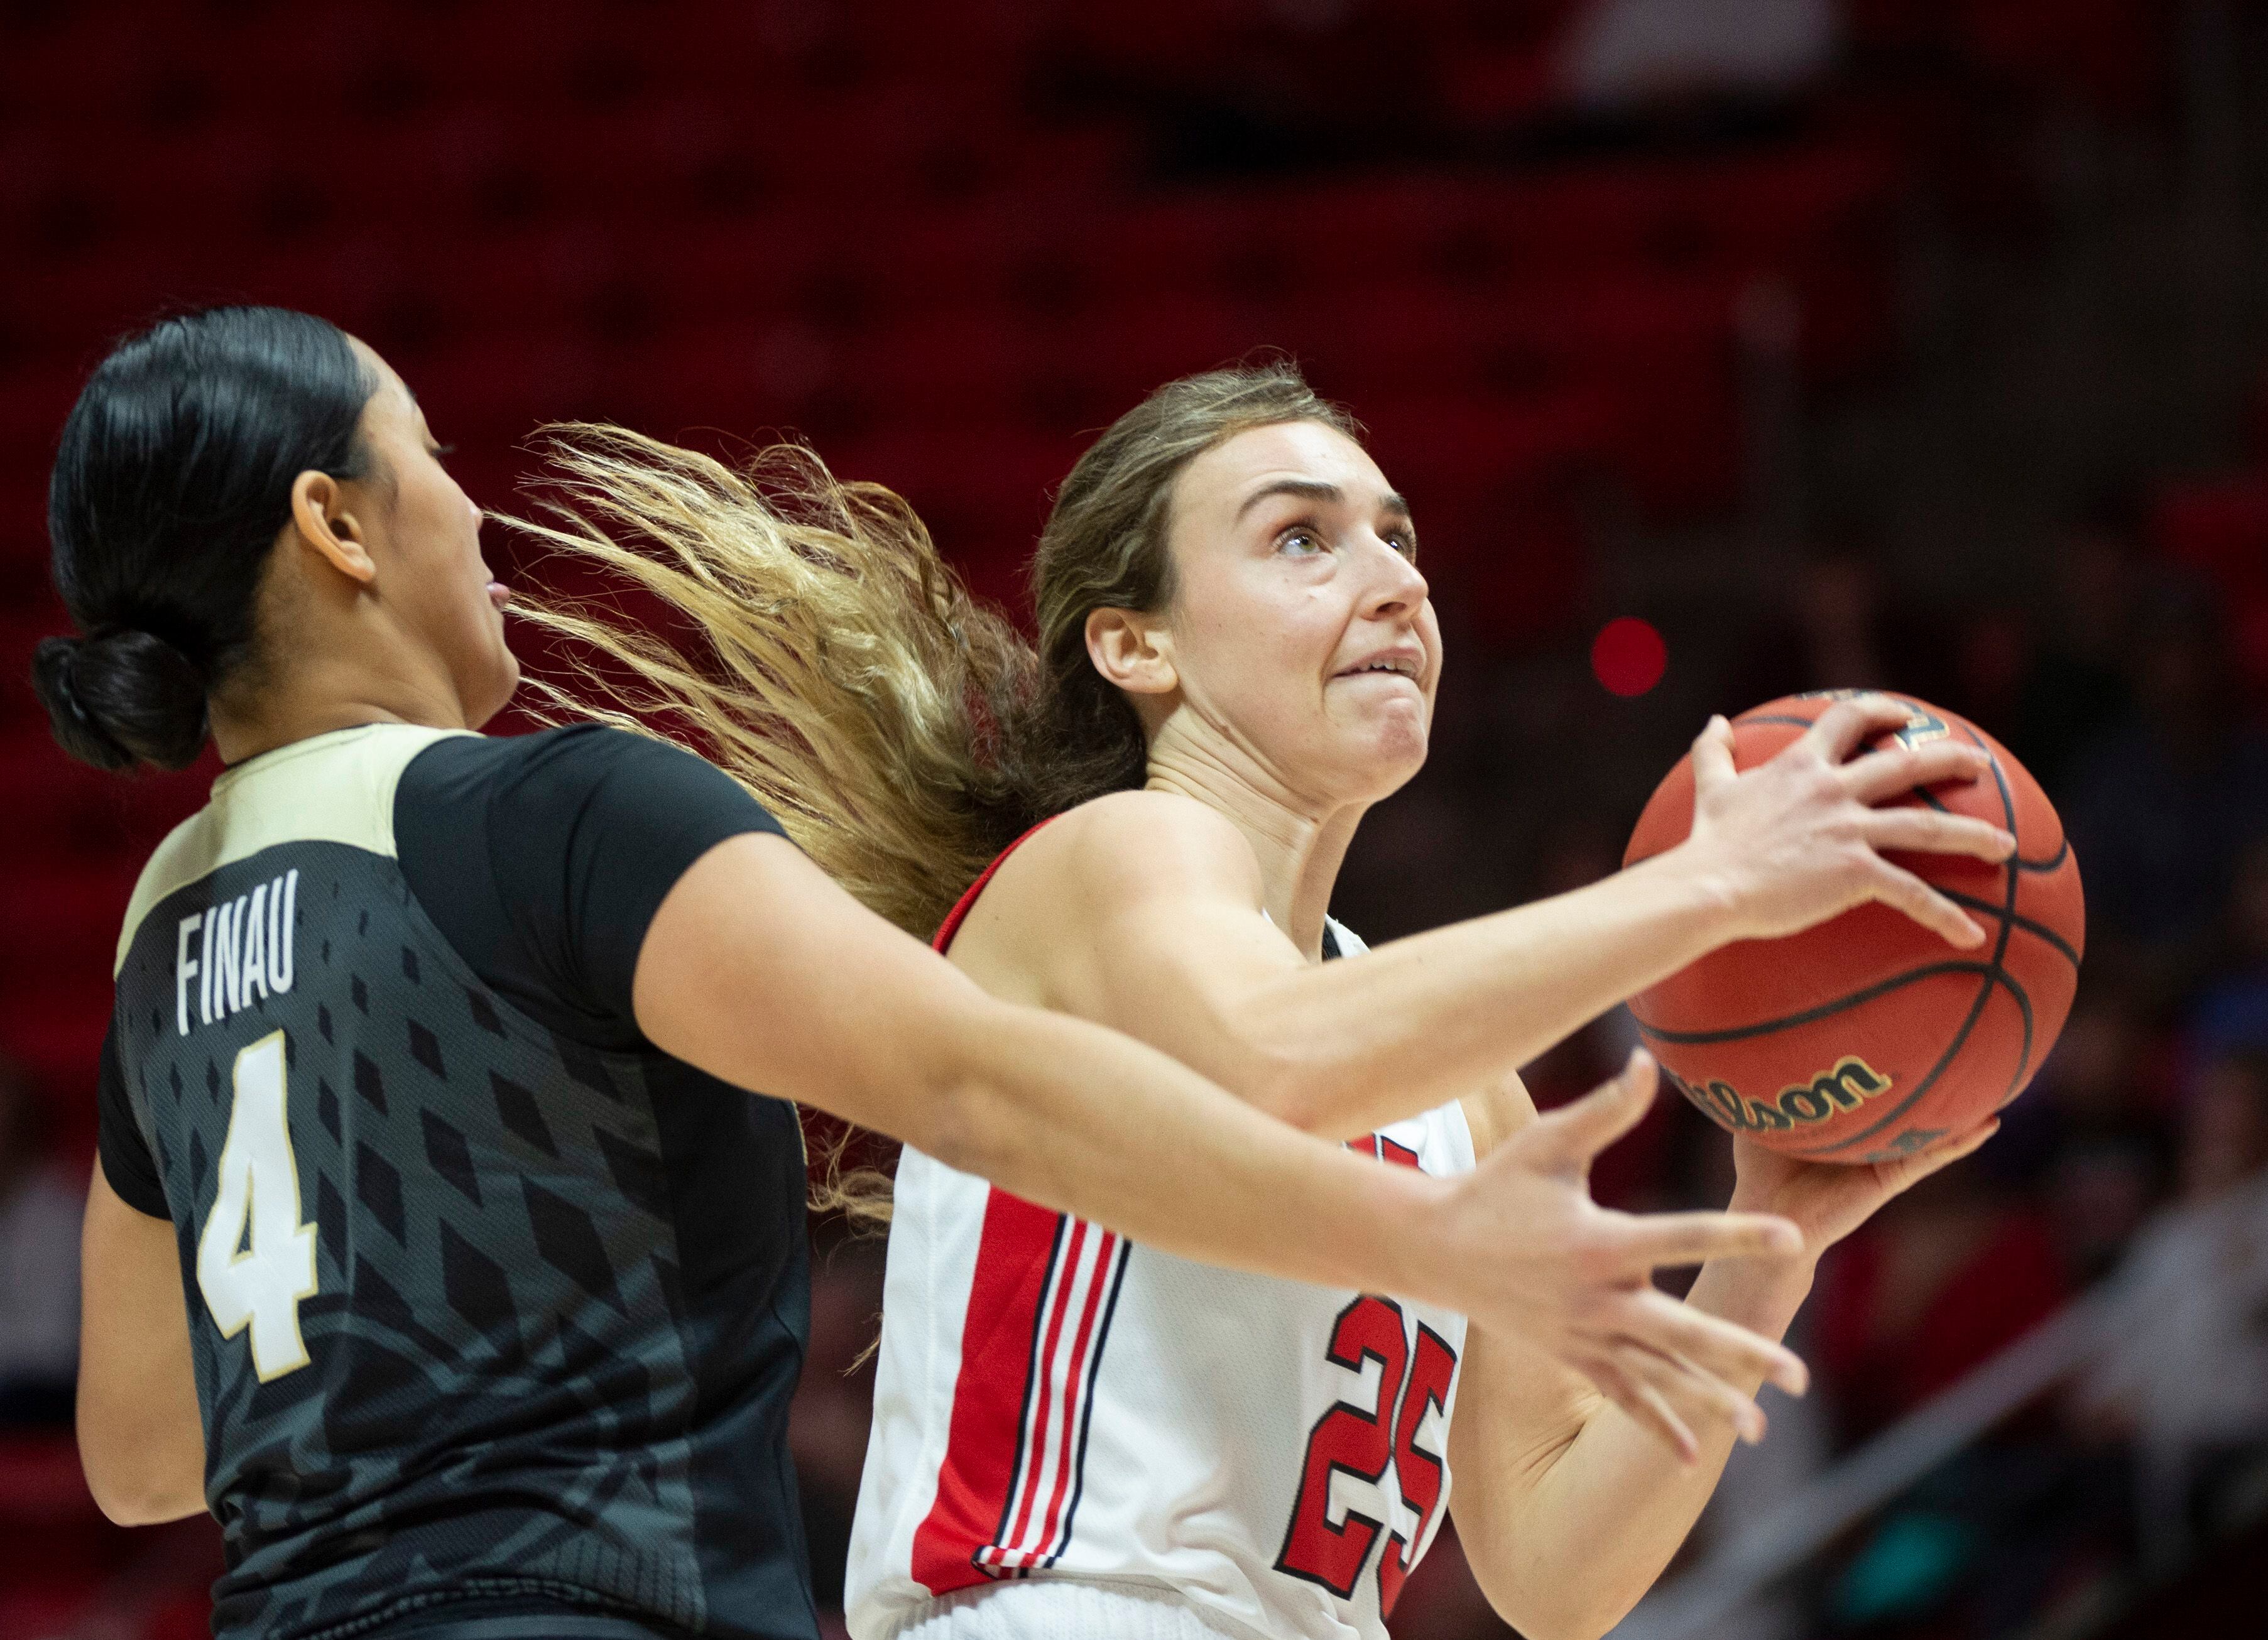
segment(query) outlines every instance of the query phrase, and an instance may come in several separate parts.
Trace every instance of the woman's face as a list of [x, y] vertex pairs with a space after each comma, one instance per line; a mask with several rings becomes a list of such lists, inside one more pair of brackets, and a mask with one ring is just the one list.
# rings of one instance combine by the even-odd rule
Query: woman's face
[[1351, 438], [1318, 423], [1300, 421], [1244, 430], [1197, 458], [1182, 472], [1172, 498], [1168, 531], [1175, 594], [1158, 629], [1182, 710], [1192, 711], [1294, 793], [1330, 804], [1377, 801], [1405, 783], [1423, 765], [1442, 651], [1408, 509], [1367, 453]]
[[432, 650], [448, 672], [468, 725], [477, 727], [500, 710], [517, 686], [519, 668], [505, 641], [503, 612], [509, 594], [491, 574], [482, 555], [479, 533], [483, 516], [446, 470], [420, 406], [398, 376], [373, 351], [357, 341], [357, 351], [381, 384], [364, 408], [360, 430], [374, 460], [371, 474], [357, 486], [371, 492], [371, 504], [357, 509], [364, 527], [364, 545], [379, 565], [381, 592], [396, 618]]

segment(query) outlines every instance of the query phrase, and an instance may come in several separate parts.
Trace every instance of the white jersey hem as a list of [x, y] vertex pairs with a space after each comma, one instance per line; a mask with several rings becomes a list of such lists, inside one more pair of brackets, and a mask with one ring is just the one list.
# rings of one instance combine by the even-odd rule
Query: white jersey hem
[[1246, 1640], [1256, 1632], [1239, 1626], [1217, 1626], [1185, 1600], [1165, 1590], [1136, 1584], [1106, 1585], [1057, 1577], [985, 1585], [955, 1592], [911, 1610], [883, 1633], [884, 1640]]

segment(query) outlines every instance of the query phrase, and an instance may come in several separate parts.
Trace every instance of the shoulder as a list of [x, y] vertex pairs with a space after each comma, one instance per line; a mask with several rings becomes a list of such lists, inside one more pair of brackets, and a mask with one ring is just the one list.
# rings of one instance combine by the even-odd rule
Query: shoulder
[[1068, 812], [1033, 837], [1002, 870], [1031, 885], [1043, 885], [1052, 896], [1067, 896], [1089, 908], [1137, 899], [1223, 895], [1259, 906], [1263, 890], [1260, 867], [1247, 838], [1226, 815], [1197, 799], [1167, 791], [1126, 791], [1099, 798]]
[[1197, 901], [1256, 912], [1262, 903], [1263, 884], [1250, 846], [1230, 820], [1202, 803], [1170, 793], [1136, 791], [1110, 794], [1072, 809], [1045, 825], [1002, 862], [961, 926], [953, 946], [954, 960], [1000, 986], [1013, 984], [1011, 975], [1046, 973], [1049, 988], [1028, 999], [1059, 1006], [1066, 934], [1081, 963], [1101, 948], [1123, 949], [1138, 927], [1188, 926]]
[[438, 777], [509, 779], [558, 771], [602, 773], [627, 760], [685, 760], [700, 764], [695, 754], [634, 732], [599, 723], [578, 723], [522, 734], [460, 736], [439, 741], [422, 752], [406, 772], [406, 778], [430, 781]]
[[215, 850], [211, 840], [213, 827], [209, 805], [175, 826], [145, 864], [131, 894], [114, 952], [114, 977], [122, 970], [140, 928], [160, 901], [209, 871]]
[[579, 723], [519, 735], [456, 738], [429, 747], [405, 773], [401, 797], [409, 803], [452, 810], [471, 802], [497, 805], [507, 815], [536, 810], [547, 816], [573, 816], [597, 804], [611, 804], [659, 816], [688, 805], [730, 806], [747, 823], [777, 830], [777, 822], [738, 783], [697, 754], [653, 736], [598, 723]]

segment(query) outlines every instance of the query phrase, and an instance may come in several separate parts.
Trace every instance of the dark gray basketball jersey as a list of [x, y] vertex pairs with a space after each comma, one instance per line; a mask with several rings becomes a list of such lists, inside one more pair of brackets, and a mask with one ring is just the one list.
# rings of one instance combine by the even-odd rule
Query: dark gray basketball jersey
[[[216, 1633], [296, 1640], [386, 1632], [421, 1616], [557, 1613], [544, 1632], [815, 1636], [784, 1423], [808, 1325], [804, 1158], [793, 1107], [731, 1088], [648, 1048], [593, 1048], [534, 1021], [473, 969], [420, 902], [396, 853], [395, 797], [405, 767], [446, 738], [416, 727], [375, 726], [301, 741], [222, 776], [209, 806], [168, 838], [143, 876], [122, 934], [105, 1079], [133, 1131], [106, 1122], [105, 1164], [122, 1195], [176, 1225], [208, 1454], [208, 1501], [225, 1527], [229, 1566], [216, 1591]], [[163, 1202], [129, 1185], [138, 1136]]]

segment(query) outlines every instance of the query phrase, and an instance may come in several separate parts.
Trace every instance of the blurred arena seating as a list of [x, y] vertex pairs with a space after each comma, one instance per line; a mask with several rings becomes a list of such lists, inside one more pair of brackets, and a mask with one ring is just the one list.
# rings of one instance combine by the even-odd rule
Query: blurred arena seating
[[[1478, 647], [1500, 656], [1556, 636], [1593, 614], [1590, 511], [1602, 497], [1664, 526], [1728, 518], [1744, 504], [1745, 401], [1758, 302], [1787, 317], [1795, 371], [1821, 396], [1863, 389], [1898, 366], [1902, 213], [1924, 183], [1991, 225], [2029, 207], [2002, 141], [2028, 109], [2077, 106], [2147, 120], [2163, 98], [2176, 9], [2138, 0], [1853, 0], [1842, 11], [1843, 68], [1766, 110], [1648, 107], [1602, 122], [1568, 106], [1560, 54], [1583, 0], [1094, 0], [1064, 8], [1030, 0], [404, 0], [305, 6], [269, 0], [0, 0], [0, 670], [23, 679], [33, 644], [63, 620], [45, 585], [44, 487], [55, 436], [84, 373], [118, 332], [180, 304], [250, 299], [313, 309], [370, 340], [405, 375], [477, 501], [514, 511], [539, 423], [601, 417], [724, 452], [784, 432], [810, 438], [837, 471], [902, 489], [979, 590], [1013, 603], [1020, 563], [1081, 440], [1166, 379], [1277, 348], [1354, 409], [1424, 525], [1429, 575], [1458, 592]], [[48, 1093], [63, 1151], [84, 1166], [114, 931], [136, 871], [166, 827], [200, 802], [210, 769], [118, 781], [65, 762], [21, 684], [0, 692], [0, 824], [14, 855], [0, 956], [0, 1041]], [[0, 1533], [41, 1569], [0, 1597], [0, 1635], [58, 1633], [126, 1555], [87, 1507], [49, 1507], [70, 1455], [63, 1438], [0, 1447]], [[2165, 552], [2222, 578], [2240, 604], [2255, 677], [2268, 675], [2268, 477], [2173, 494], [2156, 524]], [[164, 1592], [120, 1620], [146, 1640], [202, 1631], [195, 1599]]]

